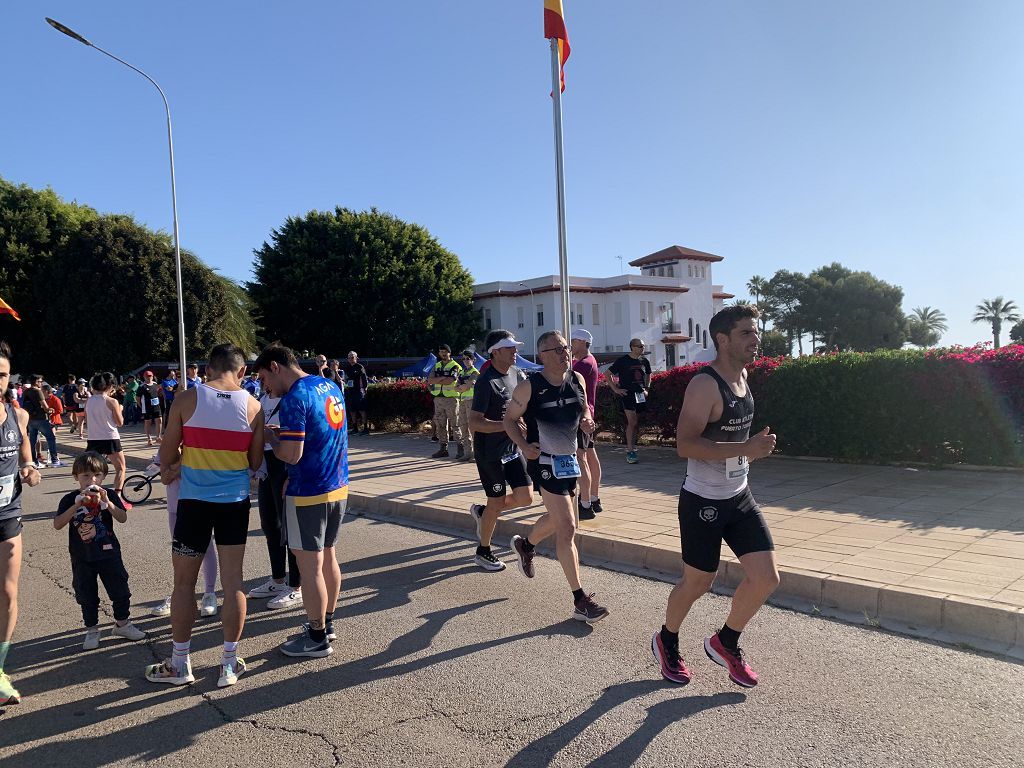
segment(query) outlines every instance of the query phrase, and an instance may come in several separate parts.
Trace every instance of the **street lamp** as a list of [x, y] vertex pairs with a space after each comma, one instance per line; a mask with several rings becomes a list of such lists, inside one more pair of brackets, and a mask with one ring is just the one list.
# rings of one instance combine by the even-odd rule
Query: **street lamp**
[[536, 328], [536, 308], [534, 302], [534, 295], [532, 289], [523, 282], [517, 284], [525, 288], [530, 292], [531, 300], [530, 312], [531, 316], [532, 340], [531, 344], [535, 346], [535, 350], [533, 356], [533, 362], [536, 363], [537, 359], [537, 354], [536, 345], [537, 341]]
[[64, 25], [46, 16], [45, 21], [56, 30], [83, 44], [100, 52], [131, 69], [146, 78], [159, 92], [164, 104], [167, 120], [167, 130], [170, 162], [173, 226], [173, 242], [175, 254], [176, 281], [179, 327], [179, 356], [180, 370], [184, 377], [186, 362], [182, 275], [178, 220], [177, 216], [175, 174], [171, 119], [168, 101], [163, 91], [153, 78], [141, 70], [94, 44]]

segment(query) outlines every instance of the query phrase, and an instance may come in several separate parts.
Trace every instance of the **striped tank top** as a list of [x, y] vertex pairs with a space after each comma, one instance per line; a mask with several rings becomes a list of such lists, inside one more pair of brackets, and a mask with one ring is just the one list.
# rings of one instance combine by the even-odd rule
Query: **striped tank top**
[[244, 390], [225, 392], [200, 383], [196, 388], [197, 400], [195, 412], [183, 426], [180, 499], [194, 499], [227, 504], [249, 498], [248, 450], [252, 439], [252, 430], [247, 416], [250, 394]]

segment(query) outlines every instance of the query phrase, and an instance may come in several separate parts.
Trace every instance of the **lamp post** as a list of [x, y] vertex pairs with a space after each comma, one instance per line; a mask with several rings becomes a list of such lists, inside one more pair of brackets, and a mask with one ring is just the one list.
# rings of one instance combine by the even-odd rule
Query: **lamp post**
[[531, 300], [530, 313], [531, 311], [531, 317], [532, 339], [531, 344], [535, 346], [535, 349], [533, 355], [533, 362], [536, 363], [537, 359], [537, 354], [536, 345], [537, 341], [536, 328], [536, 310], [534, 302], [534, 294], [531, 288], [521, 281], [517, 284], [525, 288], [530, 292]]
[[79, 42], [100, 52], [140, 74], [156, 88], [162, 98], [166, 113], [168, 145], [169, 149], [173, 226], [173, 243], [175, 254], [176, 284], [179, 327], [179, 359], [181, 375], [185, 375], [186, 360], [182, 273], [176, 200], [176, 190], [171, 118], [168, 101], [163, 91], [153, 78], [141, 70], [94, 44], [64, 25], [46, 16], [45, 21], [56, 30]]

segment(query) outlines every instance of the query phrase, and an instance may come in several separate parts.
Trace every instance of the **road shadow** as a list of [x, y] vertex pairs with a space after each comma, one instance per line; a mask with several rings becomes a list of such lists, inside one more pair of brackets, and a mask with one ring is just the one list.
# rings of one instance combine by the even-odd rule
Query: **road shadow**
[[[610, 686], [586, 709], [572, 719], [528, 745], [510, 759], [505, 768], [534, 768], [550, 765], [561, 750], [566, 747], [589, 727], [621, 704], [666, 688], [668, 684], [659, 678], [621, 683]], [[742, 703], [747, 697], [739, 692], [721, 692], [710, 696], [679, 697], [660, 702], [648, 708], [646, 718], [637, 731], [611, 750], [589, 764], [592, 768], [620, 768], [633, 764], [655, 737], [671, 724], [708, 709]]]

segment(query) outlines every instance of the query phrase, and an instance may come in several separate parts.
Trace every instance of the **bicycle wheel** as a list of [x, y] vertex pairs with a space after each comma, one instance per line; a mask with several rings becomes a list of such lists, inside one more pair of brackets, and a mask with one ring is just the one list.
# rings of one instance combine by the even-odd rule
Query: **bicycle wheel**
[[122, 491], [123, 498], [132, 504], [140, 504], [146, 501], [150, 496], [152, 492], [152, 482], [150, 478], [142, 474], [134, 474], [126, 478]]

